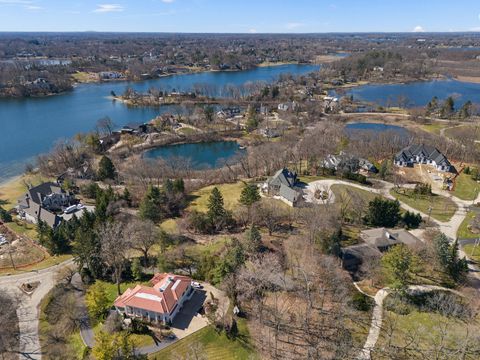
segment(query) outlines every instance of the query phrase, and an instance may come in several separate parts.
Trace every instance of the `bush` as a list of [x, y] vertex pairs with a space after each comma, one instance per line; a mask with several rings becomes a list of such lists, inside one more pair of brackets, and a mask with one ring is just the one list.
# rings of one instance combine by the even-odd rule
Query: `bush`
[[350, 304], [354, 309], [361, 311], [369, 311], [373, 306], [373, 300], [364, 294], [359, 292], [355, 292], [355, 293], [352, 297]]
[[5, 223], [12, 222], [12, 216], [6, 210], [1, 207], [0, 208], [0, 220]]
[[405, 225], [408, 229], [414, 229], [418, 228], [422, 221], [422, 219], [421, 214], [408, 211], [402, 216], [402, 220]]
[[396, 293], [388, 296], [384, 301], [384, 306], [385, 310], [395, 313], [399, 315], [407, 315], [416, 309], [415, 308], [406, 297], [399, 294], [400, 293]]

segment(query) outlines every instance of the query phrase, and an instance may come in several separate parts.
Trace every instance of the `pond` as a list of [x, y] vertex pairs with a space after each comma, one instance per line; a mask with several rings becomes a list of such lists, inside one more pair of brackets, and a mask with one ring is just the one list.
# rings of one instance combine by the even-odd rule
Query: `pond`
[[454, 98], [457, 108], [469, 100], [480, 105], [480, 84], [474, 83], [462, 82], [454, 80], [434, 80], [436, 81], [415, 82], [403, 84], [379, 84], [365, 85], [348, 89], [345, 96], [353, 96], [354, 100], [360, 100], [375, 103], [384, 106], [403, 106], [411, 107], [424, 106], [435, 96], [442, 100], [450, 96]]
[[246, 150], [240, 148], [237, 142], [233, 141], [216, 141], [214, 142], [205, 142], [197, 143], [179, 144], [164, 146], [148, 150], [144, 154], [144, 158], [149, 159], [156, 159], [161, 158], [165, 160], [173, 160], [180, 158], [189, 159], [191, 168], [197, 170], [219, 168], [223, 166], [227, 161], [231, 162], [240, 156], [245, 154]]
[[369, 133], [376, 134], [384, 132], [392, 132], [403, 137], [404, 136], [408, 136], [409, 134], [408, 130], [403, 127], [395, 125], [386, 124], [380, 123], [372, 123], [360, 122], [358, 123], [350, 123], [345, 126], [345, 131], [349, 136], [353, 136], [357, 133]]

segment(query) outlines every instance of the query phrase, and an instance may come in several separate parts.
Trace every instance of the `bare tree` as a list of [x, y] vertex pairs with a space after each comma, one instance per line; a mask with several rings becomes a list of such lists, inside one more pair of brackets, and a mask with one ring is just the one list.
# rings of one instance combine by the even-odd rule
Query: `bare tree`
[[142, 253], [144, 261], [144, 266], [148, 266], [148, 253], [152, 246], [158, 243], [160, 235], [159, 230], [152, 221], [144, 221], [136, 219], [127, 225], [127, 227], [125, 230], [126, 236], [130, 238], [131, 244], [132, 249], [136, 250]]
[[101, 246], [100, 256], [102, 260], [112, 271], [113, 278], [117, 285], [117, 292], [119, 296], [121, 293], [120, 286], [122, 274], [128, 259], [128, 253], [131, 248], [131, 242], [125, 230], [125, 224], [118, 222], [105, 223], [98, 231], [98, 234]]

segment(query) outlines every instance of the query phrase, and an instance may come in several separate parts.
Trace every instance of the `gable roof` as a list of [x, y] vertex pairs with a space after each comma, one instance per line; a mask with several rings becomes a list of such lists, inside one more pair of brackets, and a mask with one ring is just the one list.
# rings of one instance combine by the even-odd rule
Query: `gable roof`
[[395, 161], [402, 161], [406, 162], [410, 160], [410, 158], [417, 156], [421, 156], [434, 161], [438, 165], [450, 166], [450, 163], [446, 157], [435, 147], [423, 144], [414, 144], [405, 148], [395, 155]]
[[368, 244], [375, 247], [380, 248], [387, 247], [398, 244], [403, 244], [414, 247], [423, 245], [423, 242], [406, 230], [404, 229], [387, 229], [382, 227], [373, 229], [365, 230], [361, 232], [361, 238]]
[[279, 186], [283, 184], [284, 185], [288, 187], [292, 187], [296, 184], [297, 180], [297, 176], [296, 172], [292, 172], [287, 169], [288, 168], [284, 168], [279, 170], [278, 170], [273, 177], [269, 179], [268, 183], [271, 185], [275, 185]]
[[283, 184], [280, 185], [279, 195], [285, 199], [292, 203], [294, 203], [298, 200], [299, 192], [293, 188], [287, 186]]

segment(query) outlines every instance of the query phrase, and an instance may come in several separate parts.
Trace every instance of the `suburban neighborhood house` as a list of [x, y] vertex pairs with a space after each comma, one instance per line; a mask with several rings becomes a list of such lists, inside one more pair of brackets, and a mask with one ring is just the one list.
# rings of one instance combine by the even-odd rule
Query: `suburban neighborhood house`
[[402, 167], [413, 167], [415, 163], [422, 164], [426, 164], [431, 165], [439, 171], [444, 172], [453, 172], [454, 170], [452, 166], [446, 157], [436, 148], [432, 146], [414, 144], [404, 149], [395, 155], [394, 161], [395, 165]]
[[25, 195], [18, 199], [17, 209], [19, 216], [29, 222], [36, 224], [41, 221], [45, 222], [49, 226], [53, 228], [59, 225], [62, 220], [69, 220], [74, 215], [81, 216], [86, 207], [80, 205], [73, 195], [64, 191], [58, 183], [50, 182], [46, 182], [30, 188]]
[[326, 157], [322, 165], [326, 168], [336, 170], [348, 170], [354, 173], [358, 172], [371, 173], [377, 173], [378, 169], [369, 161], [365, 159], [350, 155], [342, 151], [337, 155], [333, 155], [331, 154]]
[[405, 229], [389, 229], [381, 227], [383, 228], [375, 228], [361, 231], [360, 235], [360, 239], [364, 241], [363, 243], [346, 247], [342, 249], [342, 266], [347, 270], [355, 272], [363, 264], [371, 262], [375, 259], [381, 258], [383, 253], [387, 251], [394, 245], [403, 244], [413, 248], [420, 248], [424, 245], [422, 241]]
[[54, 228], [60, 223], [61, 219], [56, 213], [72, 205], [74, 200], [73, 196], [67, 193], [56, 183], [50, 182], [46, 182], [34, 187], [30, 188], [24, 196], [19, 199], [17, 209], [20, 216], [26, 220], [35, 224], [41, 221], [46, 222], [50, 227]]
[[127, 316], [144, 318], [151, 322], [156, 322], [171, 323], [186, 301], [190, 299], [193, 295], [195, 290], [191, 285], [192, 280], [188, 277], [184, 276], [163, 273], [161, 274], [156, 274], [151, 280], [152, 287], [138, 285], [134, 288], [129, 288], [115, 300], [114, 305], [118, 312]]
[[279, 199], [291, 206], [295, 206], [301, 198], [301, 193], [296, 187], [298, 180], [296, 172], [292, 172], [285, 168], [284, 168], [276, 172], [274, 176], [270, 178], [263, 184], [262, 189], [263, 192], [269, 195]]

